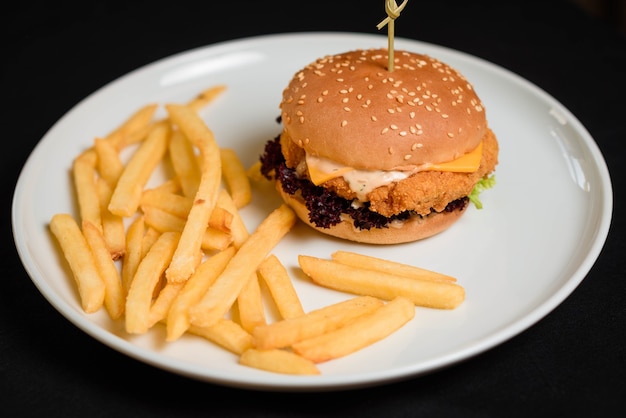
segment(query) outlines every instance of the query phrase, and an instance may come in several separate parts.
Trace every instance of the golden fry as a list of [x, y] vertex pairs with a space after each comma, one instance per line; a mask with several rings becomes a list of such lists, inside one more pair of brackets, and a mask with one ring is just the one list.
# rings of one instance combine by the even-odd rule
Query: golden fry
[[220, 319], [213, 325], [206, 327], [200, 327], [193, 325], [188, 328], [189, 333], [200, 336], [224, 348], [233, 353], [240, 355], [252, 346], [252, 336], [238, 324], [229, 319]]
[[391, 301], [400, 295], [413, 301], [414, 305], [442, 309], [453, 309], [463, 302], [465, 295], [465, 291], [463, 287], [455, 283], [440, 281], [424, 280], [406, 277], [349, 266], [334, 261], [321, 259], [313, 257], [300, 255], [298, 260], [302, 269], [315, 283], [329, 288], [360, 295], [368, 295]]
[[211, 287], [201, 301], [191, 309], [191, 323], [200, 326], [207, 326], [211, 325], [224, 316], [236, 299], [241, 290], [266, 256], [292, 227], [296, 221], [295, 213], [287, 205], [282, 205], [267, 216], [230, 261], [225, 270]]
[[54, 215], [51, 219], [50, 224], [51, 231], [59, 243], [64, 256], [67, 261], [75, 279], [81, 301], [82, 308], [87, 313], [92, 313], [98, 310], [103, 306], [105, 294], [105, 286], [100, 276], [96, 266], [94, 258], [86, 241], [77, 223], [71, 215], [62, 213]]
[[218, 200], [218, 205], [226, 211], [231, 214], [231, 217], [229, 226], [230, 234], [232, 238], [232, 243], [236, 248], [240, 248], [250, 235], [241, 215], [235, 204], [229, 194], [225, 189], [221, 189]]
[[112, 260], [118, 260], [124, 256], [126, 244], [125, 241], [125, 228], [123, 218], [113, 214], [107, 209], [108, 203], [112, 194], [112, 190], [108, 183], [100, 177], [97, 181], [97, 189], [100, 203], [101, 223], [102, 233], [110, 253]]
[[83, 233], [93, 256], [100, 277], [105, 286], [104, 305], [111, 318], [115, 320], [120, 318], [124, 312], [125, 300], [125, 293], [122, 284], [120, 274], [112, 259], [101, 231], [89, 221], [83, 221]]
[[294, 352], [314, 362], [318, 363], [345, 356], [366, 347], [387, 337], [413, 318], [415, 313], [415, 307], [412, 301], [403, 297], [399, 297], [390, 301], [385, 305], [369, 313], [359, 317], [343, 327], [322, 335], [301, 341], [293, 345]]
[[169, 311], [175, 299], [184, 285], [184, 283], [166, 283], [165, 286], [159, 290], [158, 294], [151, 307], [148, 316], [148, 327], [150, 327], [166, 318]]
[[126, 302], [126, 331], [130, 333], [142, 333], [147, 331], [150, 325], [149, 316], [150, 309], [152, 302], [154, 290], [171, 259], [181, 234], [174, 232], [164, 232], [157, 240], [138, 266], [136, 273], [131, 283]]
[[196, 112], [214, 100], [222, 93], [226, 90], [226, 85], [217, 85], [206, 89], [197, 95], [194, 99], [190, 101], [187, 105]]
[[292, 318], [304, 315], [304, 311], [302, 305], [287, 271], [285, 267], [275, 255], [271, 254], [260, 265], [258, 271], [260, 276], [264, 281], [268, 287], [274, 301], [279, 312], [284, 319]]
[[169, 154], [173, 169], [180, 182], [184, 196], [193, 199], [197, 192], [201, 176], [201, 170], [192, 144], [180, 130], [175, 130], [171, 138], [169, 149]]
[[267, 181], [267, 180], [261, 173], [261, 165], [262, 165], [260, 161], [257, 161], [250, 166], [246, 172], [247, 175], [251, 180], [256, 182]]
[[113, 144], [118, 150], [120, 150], [129, 143], [128, 137], [134, 135], [138, 132], [144, 132], [149, 125], [158, 107], [158, 104], [150, 104], [142, 107], [134, 113], [121, 125], [107, 136], [106, 140]]
[[96, 164], [97, 171], [101, 178], [105, 180], [111, 188], [114, 188], [120, 176], [124, 169], [124, 165], [121, 160], [118, 151], [112, 143], [102, 138], [96, 138], [94, 141], [94, 149], [97, 156], [97, 166]]
[[367, 296], [360, 296], [330, 305], [328, 305], [300, 316], [279, 321], [263, 326], [256, 327], [253, 332], [254, 342], [255, 347], [261, 349], [281, 348], [288, 347], [300, 341], [327, 333], [343, 326], [358, 317], [379, 308], [385, 304], [382, 300]]
[[166, 271], [166, 276], [169, 282], [181, 282], [187, 280], [200, 262], [202, 257], [201, 249], [203, 236], [207, 228], [210, 215], [216, 205], [219, 189], [221, 185], [221, 163], [219, 147], [211, 131], [197, 114], [187, 106], [170, 104], [166, 106], [170, 118], [192, 142], [200, 150], [201, 160], [201, 177], [197, 192], [194, 198], [194, 204], [188, 215], [180, 240], [171, 264]]
[[239, 361], [240, 364], [259, 369], [277, 373], [299, 375], [318, 375], [320, 372], [315, 363], [296, 354], [288, 351], [279, 349], [261, 350], [250, 348], [241, 355]]
[[154, 126], [148, 137], [140, 146], [133, 155], [121, 174], [110, 201], [108, 208], [111, 213], [123, 217], [130, 217], [136, 212], [139, 205], [143, 189], [158, 164], [164, 156], [169, 138], [170, 129], [167, 124], [161, 123]]
[[266, 324], [265, 312], [258, 278], [256, 273], [252, 273], [247, 283], [243, 286], [237, 298], [237, 303], [239, 315], [239, 322], [246, 331], [252, 332], [255, 327]]
[[224, 180], [230, 192], [231, 197], [238, 209], [242, 208], [250, 203], [252, 196], [250, 182], [245, 169], [238, 156], [233, 149], [227, 148], [221, 148], [221, 153], [222, 167]]
[[408, 277], [413, 277], [417, 279], [428, 280], [435, 280], [451, 282], [456, 282], [456, 278], [432, 271], [410, 265], [365, 255], [346, 251], [336, 251], [331, 255], [331, 259], [340, 263], [356, 267]]
[[126, 233], [126, 245], [125, 254], [121, 269], [122, 285], [126, 293], [130, 287], [130, 284], [138, 266], [143, 256], [142, 245], [145, 232], [145, 224], [143, 216], [138, 216], [130, 225]]
[[88, 221], [94, 224], [97, 228], [101, 229], [101, 216], [98, 192], [96, 185], [96, 173], [95, 166], [97, 157], [92, 148], [79, 156], [74, 160], [72, 170], [80, 217], [80, 221]]
[[[149, 226], [161, 232], [166, 232], [170, 231], [183, 232], [185, 225], [185, 221], [178, 217], [160, 209], [147, 206], [143, 208], [145, 221]], [[232, 237], [228, 234], [222, 231], [211, 228], [205, 228], [201, 238], [201, 249], [210, 250], [222, 250], [229, 246], [232, 242]]]
[[193, 199], [174, 193], [157, 189], [148, 189], [143, 192], [141, 197], [140, 204], [142, 208], [147, 206], [156, 208], [165, 211], [182, 219], [186, 219], [193, 205]]
[[190, 326], [189, 313], [189, 309], [200, 300], [212, 284], [222, 272], [235, 253], [235, 247], [229, 247], [223, 251], [213, 255], [200, 264], [189, 280], [184, 283], [184, 286], [173, 302], [167, 316], [167, 334], [166, 341], [173, 341], [180, 337]]
[[[193, 205], [193, 199], [177, 194], [165, 191], [154, 189], [150, 189], [143, 192], [140, 204], [141, 208], [148, 207], [156, 208], [176, 216], [182, 219], [186, 219]], [[220, 200], [218, 196], [218, 201], [216, 206], [210, 214], [209, 222], [209, 226], [227, 233], [230, 232], [230, 225], [233, 218], [232, 214], [220, 206]]]

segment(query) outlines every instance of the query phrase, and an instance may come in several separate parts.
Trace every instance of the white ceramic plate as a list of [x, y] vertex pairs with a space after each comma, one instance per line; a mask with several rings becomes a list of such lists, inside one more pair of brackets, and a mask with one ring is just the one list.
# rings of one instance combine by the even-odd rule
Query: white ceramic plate
[[[73, 157], [91, 145], [92, 139], [109, 132], [140, 106], [150, 102], [184, 102], [208, 86], [225, 83], [229, 90], [201, 113], [221, 145], [234, 148], [248, 167], [259, 157], [265, 143], [280, 131], [276, 121], [281, 91], [296, 70], [320, 56], [357, 48], [386, 47], [386, 36], [339, 33], [300, 33], [257, 37], [222, 43], [182, 53], [146, 66], [116, 80], [85, 99], [55, 124], [32, 152], [16, 185], [12, 212], [15, 241], [25, 267], [38, 289], [63, 316], [97, 340], [133, 358], [175, 373], [223, 385], [274, 390], [332, 390], [379, 384], [424, 374], [483, 352], [529, 328], [564, 300], [586, 276], [606, 240], [612, 214], [612, 192], [608, 169], [592, 137], [572, 114], [556, 100], [526, 80], [495, 65], [457, 51], [407, 39], [396, 39], [395, 48], [430, 54], [460, 69], [474, 85], [486, 107], [489, 122], [499, 139], [501, 148], [496, 187], [481, 194], [484, 210], [471, 209], [456, 225], [439, 235], [420, 242], [386, 247], [354, 244], [322, 236], [299, 224], [274, 251], [289, 269], [306, 311], [349, 297], [343, 294], [313, 286], [297, 271], [297, 254], [329, 257], [334, 250], [345, 249], [404, 262], [456, 276], [466, 290], [466, 300], [458, 309], [446, 311], [418, 308], [414, 319], [391, 337], [350, 356], [321, 364], [321, 376], [305, 377], [269, 373], [237, 365], [236, 356], [192, 335], [173, 343], [164, 343], [164, 331], [159, 325], [143, 336], [126, 335], [120, 322], [112, 322], [104, 310], [90, 316], [81, 311], [75, 286], [46, 226], [54, 212], [75, 212], [69, 173]], [[242, 212], [251, 231], [280, 202], [270, 190], [256, 190], [253, 203]]]

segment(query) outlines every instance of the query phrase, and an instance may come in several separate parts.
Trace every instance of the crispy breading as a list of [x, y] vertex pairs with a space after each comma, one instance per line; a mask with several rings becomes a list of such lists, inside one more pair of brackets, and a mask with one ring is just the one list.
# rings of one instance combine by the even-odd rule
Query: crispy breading
[[[443, 172], [435, 171], [421, 171], [404, 180], [376, 188], [368, 194], [367, 198], [370, 202], [370, 209], [387, 217], [408, 210], [412, 210], [423, 215], [429, 214], [433, 210], [438, 212], [443, 210], [449, 202], [462, 198], [470, 194], [475, 184], [482, 178], [493, 172], [498, 162], [499, 146], [495, 134], [488, 128], [483, 139], [483, 153], [479, 169], [472, 173]], [[281, 142], [283, 152], [288, 166], [293, 168], [300, 167], [297, 171], [302, 176], [307, 171], [301, 169], [304, 164], [304, 150], [283, 135]], [[358, 198], [343, 177], [338, 177], [323, 183], [324, 187], [349, 200]]]

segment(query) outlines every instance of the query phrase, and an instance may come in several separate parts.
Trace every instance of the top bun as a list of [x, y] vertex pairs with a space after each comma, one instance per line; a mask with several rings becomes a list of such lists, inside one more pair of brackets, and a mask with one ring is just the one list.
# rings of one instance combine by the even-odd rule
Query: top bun
[[359, 169], [382, 170], [406, 169], [418, 165], [451, 161], [476, 148], [487, 130], [485, 111], [471, 84], [455, 69], [432, 57], [400, 50], [395, 51], [394, 72], [388, 72], [388, 49], [357, 50], [321, 58], [296, 73], [284, 91], [280, 106], [284, 132], [299, 146], [312, 155], [330, 159], [338, 163]]

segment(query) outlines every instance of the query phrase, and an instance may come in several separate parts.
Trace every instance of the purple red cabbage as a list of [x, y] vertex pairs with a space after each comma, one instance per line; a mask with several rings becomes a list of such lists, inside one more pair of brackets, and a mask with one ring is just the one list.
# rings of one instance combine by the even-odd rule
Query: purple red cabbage
[[[309, 179], [299, 177], [294, 169], [288, 168], [281, 150], [280, 137], [278, 136], [266, 143], [263, 153], [260, 158], [262, 175], [270, 180], [278, 180], [286, 193], [293, 195], [299, 190], [309, 212], [309, 220], [316, 226], [322, 228], [328, 228], [341, 222], [341, 214], [348, 214], [354, 221], [354, 227], [361, 229], [368, 230], [372, 228], [387, 228], [390, 222], [406, 220], [413, 216], [422, 216], [412, 211], [404, 211], [398, 214], [387, 217], [370, 210], [367, 202], [354, 206], [352, 202], [322, 187], [314, 185]], [[445, 209], [446, 213], [456, 210], [462, 210], [468, 205], [468, 198], [466, 197], [449, 203]]]

